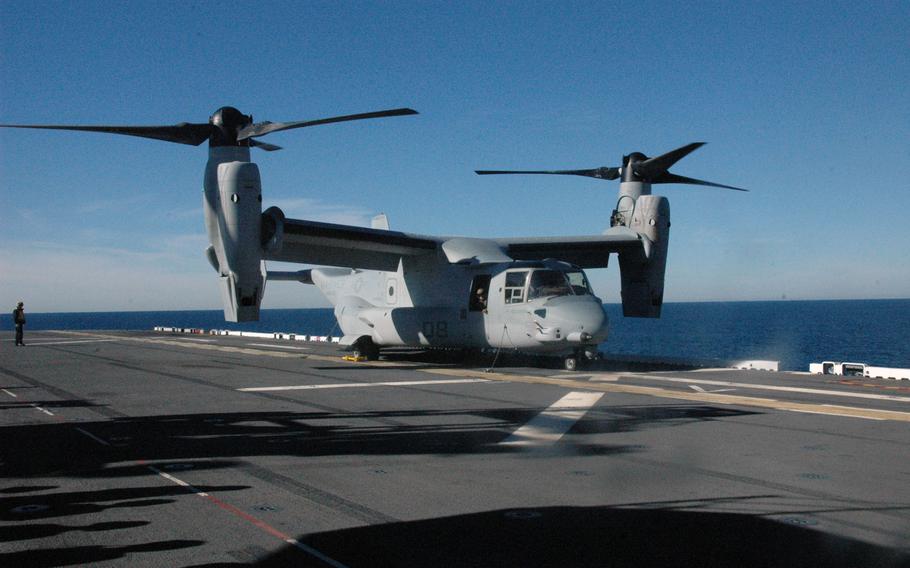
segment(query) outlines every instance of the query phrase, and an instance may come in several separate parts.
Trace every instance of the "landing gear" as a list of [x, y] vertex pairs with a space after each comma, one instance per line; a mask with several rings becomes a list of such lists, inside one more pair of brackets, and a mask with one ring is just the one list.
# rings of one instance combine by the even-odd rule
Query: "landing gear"
[[374, 361], [379, 359], [380, 349], [369, 337], [363, 337], [354, 344], [353, 354], [354, 352], [355, 357], [362, 357], [370, 361]]
[[585, 366], [588, 362], [596, 360], [600, 358], [600, 353], [595, 349], [587, 348], [585, 349], [579, 349], [563, 358], [564, 368], [568, 371], [576, 371], [580, 367]]

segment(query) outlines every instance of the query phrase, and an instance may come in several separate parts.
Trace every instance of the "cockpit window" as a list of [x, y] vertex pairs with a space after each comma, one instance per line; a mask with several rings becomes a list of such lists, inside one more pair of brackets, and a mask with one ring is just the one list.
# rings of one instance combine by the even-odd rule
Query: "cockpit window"
[[505, 295], [504, 299], [506, 304], [520, 303], [524, 301], [524, 289], [528, 274], [528, 271], [514, 272], [506, 272], [505, 290], [504, 291]]
[[579, 270], [568, 271], [564, 272], [553, 270], [536, 270], [531, 276], [528, 299], [542, 298], [555, 296], [574, 295], [593, 295], [593, 292], [583, 272]]
[[528, 297], [529, 301], [531, 299], [555, 296], [572, 295], [573, 291], [568, 282], [565, 273], [552, 270], [537, 270], [532, 274]]
[[570, 271], [566, 272], [566, 276], [575, 295], [593, 295], [593, 291], [583, 272], [579, 270], [580, 271]]

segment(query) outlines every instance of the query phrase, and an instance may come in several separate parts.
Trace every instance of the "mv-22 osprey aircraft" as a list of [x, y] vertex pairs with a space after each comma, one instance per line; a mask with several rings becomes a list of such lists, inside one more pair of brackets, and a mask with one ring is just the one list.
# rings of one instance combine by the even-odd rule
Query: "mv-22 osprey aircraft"
[[[566, 370], [574, 370], [580, 361], [597, 356], [597, 345], [607, 339], [608, 321], [601, 301], [594, 293], [582, 269], [607, 267], [611, 254], [618, 254], [624, 317], [658, 318], [661, 312], [670, 221], [669, 200], [651, 193], [651, 184], [678, 183], [747, 190], [672, 174], [668, 168], [704, 143], [692, 143], [652, 159], [638, 152], [623, 157], [621, 166], [579, 170], [481, 171], [477, 174], [542, 174], [571, 175], [621, 181], [617, 203], [604, 234], [572, 237], [482, 238], [427, 236], [391, 231], [384, 215], [377, 216], [369, 228], [287, 218], [277, 206], [263, 210], [259, 168], [250, 159], [251, 147], [273, 152], [281, 148], [256, 139], [277, 131], [355, 120], [418, 114], [406, 108], [296, 122], [259, 122], [231, 107], [221, 107], [204, 123], [182, 123], [170, 126], [4, 125], [9, 127], [55, 129], [123, 134], [192, 145], [209, 141], [209, 156], [204, 175], [204, 220], [210, 243], [205, 254], [218, 276], [226, 321], [257, 321], [267, 280], [289, 280], [316, 285], [332, 304], [342, 335], [341, 344], [370, 359], [377, 359], [381, 347], [406, 346], [471, 349], [501, 348], [563, 356]], [[270, 260], [320, 266], [295, 272], [268, 272], [264, 261]]]

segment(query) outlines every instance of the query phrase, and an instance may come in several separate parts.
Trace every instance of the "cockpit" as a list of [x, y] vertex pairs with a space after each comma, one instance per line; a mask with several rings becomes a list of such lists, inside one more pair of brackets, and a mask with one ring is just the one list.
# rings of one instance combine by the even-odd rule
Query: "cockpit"
[[506, 304], [514, 304], [537, 299], [564, 296], [578, 296], [593, 295], [593, 291], [583, 271], [576, 268], [559, 269], [549, 268], [531, 268], [524, 270], [511, 270], [506, 273], [504, 292], [504, 300]]

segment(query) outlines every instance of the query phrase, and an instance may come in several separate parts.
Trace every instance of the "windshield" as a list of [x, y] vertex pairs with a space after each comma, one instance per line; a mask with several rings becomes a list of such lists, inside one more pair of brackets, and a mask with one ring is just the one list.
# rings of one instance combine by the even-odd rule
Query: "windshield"
[[551, 270], [537, 270], [532, 273], [528, 297], [530, 299], [553, 296], [572, 295], [573, 293], [565, 274], [562, 272]]
[[579, 270], [563, 272], [554, 270], [537, 270], [532, 273], [528, 295], [528, 299], [542, 298], [554, 296], [575, 295], [588, 295], [593, 293], [583, 272]]
[[569, 271], [565, 273], [573, 292], [577, 295], [593, 295], [593, 291], [587, 280], [585, 274], [579, 270], [577, 271]]

